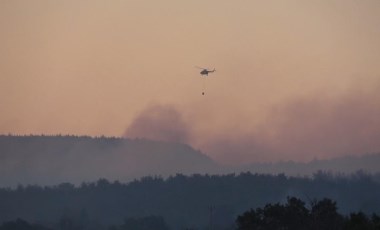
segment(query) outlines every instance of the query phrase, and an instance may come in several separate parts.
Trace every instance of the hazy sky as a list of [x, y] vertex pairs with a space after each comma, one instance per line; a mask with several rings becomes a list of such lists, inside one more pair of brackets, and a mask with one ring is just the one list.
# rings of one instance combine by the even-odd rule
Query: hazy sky
[[[278, 160], [307, 160], [380, 151], [380, 0], [371, 0], [259, 1], [201, 0], [181, 1], [177, 0], [147, 1], [67, 0], [63, 1], [37, 0], [0, 0], [0, 133], [29, 134], [64, 134], [142, 137], [189, 143], [222, 163], [235, 163]], [[202, 79], [194, 65], [218, 69], [208, 79]]]

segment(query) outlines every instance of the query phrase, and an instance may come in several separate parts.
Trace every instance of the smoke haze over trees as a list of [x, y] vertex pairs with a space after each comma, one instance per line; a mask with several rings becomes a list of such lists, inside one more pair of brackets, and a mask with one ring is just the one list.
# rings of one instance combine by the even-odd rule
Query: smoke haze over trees
[[[0, 230], [163, 230], [174, 229], [223, 230], [251, 228], [297, 230], [309, 225], [308, 229], [379, 230], [379, 216], [371, 213], [380, 213], [380, 0], [308, 1], [293, 0], [243, 1], [220, 0], [214, 1], [138, 1], [70, 0], [66, 1], [26, 0], [0, 0]], [[202, 76], [199, 67], [218, 70], [208, 77]]]
[[[338, 211], [344, 215], [358, 210], [368, 214], [380, 212], [380, 193], [379, 154], [375, 154], [358, 157], [347, 157], [328, 160], [315, 160], [308, 163], [287, 162], [247, 164], [236, 167], [220, 166], [202, 153], [184, 144], [136, 139], [96, 137], [54, 136], [2, 136], [0, 138], [0, 188], [0, 222], [21, 219], [31, 223], [47, 223], [46, 227], [56, 228], [60, 226], [82, 229], [104, 229], [114, 224], [115, 228], [130, 225], [139, 225], [146, 222], [151, 222], [174, 229], [202, 227], [209, 225], [211, 208], [214, 226], [233, 227], [235, 218], [246, 210], [259, 207], [272, 202], [285, 202], [287, 196], [296, 196], [305, 199], [322, 199], [326, 197], [338, 202]], [[9, 224], [28, 224], [21, 221]], [[252, 173], [239, 173], [251, 170]], [[258, 174], [254, 172], [274, 174]], [[350, 174], [360, 169], [364, 170]]]

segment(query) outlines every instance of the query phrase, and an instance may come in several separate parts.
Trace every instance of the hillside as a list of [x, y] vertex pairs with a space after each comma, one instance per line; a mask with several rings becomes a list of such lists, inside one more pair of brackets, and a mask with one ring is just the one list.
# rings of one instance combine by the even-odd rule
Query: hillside
[[124, 181], [129, 181], [143, 176], [154, 175], [168, 176], [178, 173], [189, 174], [196, 173], [213, 172], [217, 169], [217, 165], [205, 155], [185, 144], [158, 142], [139, 139], [133, 140], [129, 139], [98, 137], [100, 138], [68, 136], [0, 136], [0, 187], [9, 186], [15, 186], [19, 184], [35, 184], [46, 185], [67, 182], [79, 184], [85, 181], [92, 181], [102, 178]]
[[0, 187], [23, 185], [29, 184], [50, 185], [66, 182], [77, 184], [87, 181], [93, 181], [102, 178], [126, 182], [146, 176], [153, 176], [157, 175], [165, 177], [179, 173], [190, 175], [194, 173], [204, 174], [227, 173], [236, 173], [245, 172], [273, 174], [283, 173], [287, 175], [298, 176], [311, 176], [318, 171], [324, 171], [334, 173], [344, 173], [348, 174], [363, 171], [370, 173], [380, 172], [380, 154], [369, 154], [361, 156], [347, 156], [326, 160], [316, 160], [304, 163], [290, 161], [286, 162], [258, 163], [234, 166], [223, 166], [219, 165], [203, 153], [194, 149], [188, 145], [176, 143], [153, 141], [142, 139], [133, 139], [102, 137], [74, 136], [8, 136], [2, 135], [0, 139]]

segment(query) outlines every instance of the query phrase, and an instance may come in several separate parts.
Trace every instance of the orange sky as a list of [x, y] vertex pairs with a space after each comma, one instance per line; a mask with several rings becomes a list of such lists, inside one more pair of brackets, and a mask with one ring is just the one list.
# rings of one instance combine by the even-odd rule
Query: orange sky
[[[380, 136], [380, 61], [380, 0], [302, 1], [233, 1], [225, 0], [203, 1], [198, 0], [190, 1], [166, 0], [160, 1], [84, 0], [51, 1], [5, 0], [0, 3], [0, 133], [29, 134], [66, 134], [120, 136], [148, 136], [149, 130], [141, 131], [136, 123], [147, 111], [173, 115], [186, 135], [185, 142], [203, 150], [212, 157], [225, 163], [278, 160], [309, 160], [315, 157], [323, 158], [340, 155], [380, 151], [380, 145], [376, 138]], [[216, 68], [217, 72], [206, 79], [201, 78], [195, 65]], [[163, 121], [165, 128], [179, 130], [171, 121]], [[204, 87], [206, 95], [201, 96]]]

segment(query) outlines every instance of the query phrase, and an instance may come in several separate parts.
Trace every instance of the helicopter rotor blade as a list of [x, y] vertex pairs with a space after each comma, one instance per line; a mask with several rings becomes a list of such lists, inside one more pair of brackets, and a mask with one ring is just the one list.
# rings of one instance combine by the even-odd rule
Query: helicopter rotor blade
[[207, 69], [208, 68], [204, 68], [197, 66], [194, 67], [196, 68], [205, 70], [203, 69]]

